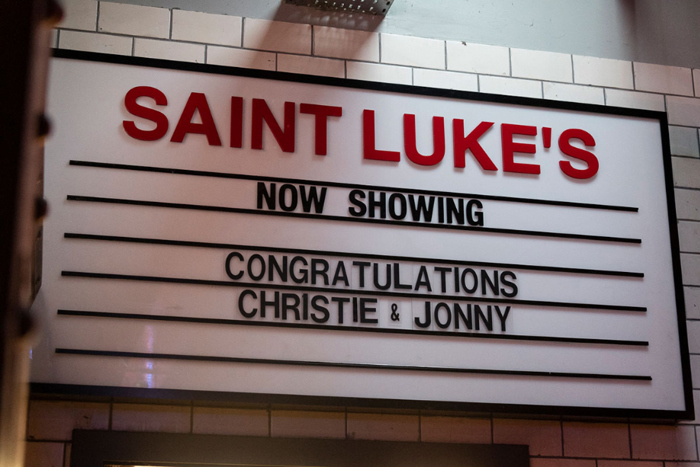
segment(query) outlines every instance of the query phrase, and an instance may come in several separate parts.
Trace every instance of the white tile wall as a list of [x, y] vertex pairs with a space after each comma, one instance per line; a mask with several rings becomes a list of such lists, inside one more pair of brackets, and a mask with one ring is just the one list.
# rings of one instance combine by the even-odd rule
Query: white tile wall
[[[684, 287], [684, 292], [687, 318], [692, 319], [700, 319], [700, 288], [692, 287]], [[696, 377], [700, 378], [700, 373], [698, 373]], [[696, 374], [694, 371], [693, 373], [694, 377]], [[700, 388], [700, 385], [697, 386]]]
[[447, 57], [447, 69], [451, 70], [485, 74], [506, 76], [510, 75], [510, 58], [509, 49], [506, 47], [495, 46], [453, 41], [446, 41]]
[[537, 458], [532, 458], [530, 464], [531, 467], [596, 467], [596, 460], [571, 459], [559, 459]]
[[360, 80], [382, 82], [408, 85], [412, 84], [412, 72], [411, 68], [388, 65], [359, 62], [347, 62], [347, 78]]
[[603, 424], [572, 422], [563, 422], [564, 454], [571, 457], [593, 457], [616, 458], [630, 458], [630, 448], [628, 442], [628, 426], [624, 424]]
[[160, 38], [168, 38], [170, 30], [170, 11], [166, 9], [136, 5], [124, 4], [108, 2], [101, 2], [98, 29], [101, 32]]
[[700, 221], [700, 191], [690, 190], [684, 190], [676, 189], [675, 193], [677, 216], [679, 219]]
[[632, 63], [628, 61], [573, 55], [574, 81], [579, 84], [583, 84], [617, 88], [633, 89], [634, 85]]
[[691, 286], [700, 286], [700, 255], [692, 254], [681, 254], [681, 264], [683, 275], [683, 284]]
[[606, 105], [610, 106], [650, 110], [657, 111], [665, 111], [665, 102], [664, 95], [612, 89], [605, 89], [606, 101]]
[[695, 354], [700, 354], [700, 321], [688, 321], [687, 324], [688, 338], [689, 352]]
[[118, 431], [140, 431], [182, 433], [190, 432], [191, 426], [191, 415], [192, 408], [187, 406], [114, 403], [112, 411], [112, 429]]
[[538, 98], [542, 98], [542, 83], [538, 81], [491, 76], [479, 75], [480, 92], [498, 94], [516, 96]]
[[669, 134], [670, 138], [671, 154], [681, 156], [700, 157], [700, 150], [697, 129], [694, 128], [684, 127], [669, 126]]
[[630, 428], [632, 456], [635, 459], [657, 459], [680, 460], [698, 460], [695, 430], [693, 426], [672, 426], [662, 427], [632, 424]]
[[64, 49], [110, 54], [127, 55], [131, 55], [132, 51], [133, 38], [130, 37], [77, 31], [61, 30], [59, 48]]
[[700, 252], [700, 223], [696, 222], [690, 222], [682, 221], [678, 223], [679, 240], [681, 251], [686, 252]]
[[70, 441], [72, 437], [72, 429], [79, 429], [104, 430], [108, 429], [110, 407], [109, 403], [80, 402], [43, 400], [35, 400], [30, 402], [28, 415], [27, 430], [27, 439], [52, 440]]
[[675, 186], [700, 189], [700, 159], [674, 157], [672, 160], [674, 184]]
[[242, 17], [219, 15], [175, 9], [172, 12], [172, 30], [171, 39], [176, 40], [240, 47], [242, 42]]
[[390, 34], [381, 34], [381, 61], [385, 63], [428, 68], [445, 69], [445, 45], [444, 41], [415, 37]]
[[246, 436], [269, 436], [269, 411], [261, 409], [223, 408], [207, 407], [194, 407], [192, 420], [193, 424], [192, 429], [192, 433], [201, 434], [237, 435]]
[[437, 70], [423, 69], [418, 68], [413, 70], [413, 84], [417, 86], [421, 86], [445, 89], [450, 89], [466, 91], [478, 91], [478, 79], [476, 74], [460, 73]]
[[297, 55], [277, 54], [277, 71], [330, 77], [341, 78], [345, 78], [345, 62], [341, 60], [313, 57]]
[[513, 77], [528, 78], [552, 81], [569, 82], [573, 82], [572, 63], [571, 55], [559, 53], [519, 49], [511, 48], [511, 69]]
[[462, 417], [432, 416], [423, 416], [421, 419], [421, 441], [426, 442], [457, 443], [480, 444], [490, 444], [492, 436], [492, 428], [491, 419], [478, 419]]
[[700, 127], [700, 98], [690, 98], [671, 96], [666, 96], [669, 124], [680, 125], [696, 127]]
[[214, 46], [207, 46], [207, 64], [235, 67], [250, 68], [274, 71], [276, 67], [276, 54], [272, 53]]
[[59, 27], [63, 28], [96, 31], [96, 25], [98, 3], [97, 0], [62, 0], [62, 4], [64, 11], [64, 18]]
[[499, 444], [526, 444], [530, 446], [530, 456], [562, 456], [562, 438], [561, 423], [558, 421], [538, 421], [514, 419], [502, 419], [494, 418], [493, 423], [493, 442]]
[[371, 32], [318, 26], [313, 26], [314, 38], [314, 55], [326, 57], [347, 59], [374, 62], [379, 62], [379, 34]]
[[662, 462], [634, 461], [612, 460], [599, 460], [597, 465], [600, 467], [663, 467], [664, 463]]
[[25, 458], [24, 467], [63, 467], [64, 449], [64, 443], [38, 442], [28, 442], [25, 446]]
[[693, 96], [693, 85], [692, 81], [691, 70], [686, 68], [634, 62], [635, 86], [638, 90], [680, 95]]
[[134, 38], [134, 55], [137, 56], [158, 59], [199, 63], [204, 63], [205, 59], [205, 45], [177, 42], [150, 39]]
[[244, 18], [244, 31], [243, 46], [247, 48], [307, 55], [311, 54], [311, 26], [303, 24], [289, 23], [249, 18]]
[[544, 98], [554, 100], [603, 105], [605, 102], [604, 89], [595, 87], [548, 82], [543, 82], [543, 88]]
[[385, 414], [370, 413], [347, 413], [347, 436], [352, 439], [384, 440], [395, 441], [419, 441], [419, 417], [415, 415]]
[[304, 411], [278, 410], [271, 411], [271, 436], [275, 437], [316, 438], [346, 438], [345, 425], [345, 412], [326, 412]]

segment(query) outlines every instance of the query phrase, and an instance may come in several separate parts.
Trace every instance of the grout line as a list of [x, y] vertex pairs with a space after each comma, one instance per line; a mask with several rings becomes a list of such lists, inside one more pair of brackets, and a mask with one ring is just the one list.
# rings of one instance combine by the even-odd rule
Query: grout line
[[604, 94], [604, 105], [608, 106], [607, 101], [607, 88], [603, 88]]
[[572, 75], [572, 83], [575, 84], [576, 84], [575, 75], [574, 65], [573, 58], [573, 54], [570, 54], [571, 67]]
[[541, 98], [545, 99], [544, 98], [544, 81], [540, 81], [541, 93]]
[[55, 29], [56, 33], [56, 40], [55, 47], [56, 49], [60, 48], [60, 36], [61, 30], [57, 28]]
[[380, 33], [378, 33], [378, 42], [379, 50], [378, 59], [378, 63], [382, 63], [382, 34]]
[[691, 82], [693, 90], [693, 97], [697, 97], [698, 96], [697, 91], [695, 86], [695, 82], [693, 70], [691, 67]]
[[315, 34], [314, 29], [315, 29], [313, 25], [311, 25], [311, 50], [310, 55], [313, 56], [315, 55]]
[[111, 399], [109, 407], [108, 426], [108, 430], [111, 431], [113, 427], [113, 408], [114, 400], [112, 397], [112, 401]]
[[245, 20], [247, 18], [242, 17], [241, 20], [241, 36], [240, 47], [243, 48], [244, 42], [244, 38]]
[[347, 60], [344, 60], [344, 78], [348, 79], [346, 78], [348, 77], [347, 70]]
[[413, 68], [409, 69], [411, 70], [411, 85], [414, 85], [414, 70]]
[[445, 68], [443, 69], [448, 70], [448, 65], [447, 50], [447, 46], [446, 42], [448, 41], [443, 41], [444, 45], [444, 52], [445, 64]]
[[24, 432], [24, 439], [27, 440], [29, 439], [29, 420], [30, 408], [32, 403], [31, 399], [27, 401], [25, 415], [25, 419], [27, 422], [25, 423]]
[[631, 435], [631, 425], [628, 419], [628, 439], [629, 445], [630, 459], [634, 458], [633, 457], [633, 453]]
[[563, 458], [564, 456], [564, 433], [563, 420], [564, 419], [560, 420], [560, 424], [561, 440], [561, 450], [562, 448], [561, 454]]
[[481, 82], [480, 84], [481, 75], [479, 74], [477, 74], [477, 92], [481, 92]]
[[132, 44], [131, 45], [131, 56], [135, 56], [135, 37], [132, 37], [131, 40]]
[[696, 131], [698, 142], [698, 147], [700, 150], [700, 128], [697, 128]]
[[279, 62], [278, 55], [280, 54], [276, 53], [275, 54], [275, 71], [278, 71], [278, 60]]
[[509, 72], [508, 76], [512, 77], [512, 56], [511, 49], [509, 46], [508, 50], [509, 58]]
[[637, 90], [636, 85], [636, 77], [634, 65], [634, 62], [630, 62], [632, 70], [633, 86], [633, 90]]
[[193, 434], [194, 422], [194, 400], [191, 401], [190, 410], [190, 433]]
[[208, 49], [209, 45], [207, 44], [205, 44], [204, 55], [204, 63], [206, 64], [208, 61]]
[[698, 433], [697, 432], [697, 426], [695, 426], [694, 429], [696, 444], [696, 457], [700, 459], [700, 451], [698, 447], [697, 438]]
[[168, 39], [172, 40], [173, 20], [173, 9], [169, 9], [169, 30]]
[[101, 3], [99, 0], [97, 3], [96, 15], [95, 32], [99, 32], [99, 27], [100, 9]]
[[419, 410], [418, 419], [418, 442], [422, 442], [422, 417]]

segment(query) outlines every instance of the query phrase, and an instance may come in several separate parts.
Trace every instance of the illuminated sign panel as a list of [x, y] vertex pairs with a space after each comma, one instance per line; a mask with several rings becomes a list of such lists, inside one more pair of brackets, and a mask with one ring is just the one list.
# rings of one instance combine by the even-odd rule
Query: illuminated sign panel
[[46, 190], [53, 212], [45, 226], [45, 283], [36, 308], [47, 315], [48, 337], [34, 350], [34, 382], [47, 384], [159, 389], [202, 391], [191, 397], [259, 395], [295, 400], [317, 395], [325, 401], [359, 399], [390, 405], [679, 418], [692, 414], [676, 235], [664, 114], [288, 75], [75, 54], [53, 59], [49, 105], [57, 128], [47, 147]]

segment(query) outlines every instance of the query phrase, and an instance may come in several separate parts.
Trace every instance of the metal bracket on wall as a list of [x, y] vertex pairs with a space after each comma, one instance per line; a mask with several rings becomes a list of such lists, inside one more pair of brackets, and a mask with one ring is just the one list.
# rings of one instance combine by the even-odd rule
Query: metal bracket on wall
[[306, 6], [328, 11], [356, 12], [361, 13], [386, 16], [386, 15], [394, 0], [285, 0], [285, 3], [300, 6]]

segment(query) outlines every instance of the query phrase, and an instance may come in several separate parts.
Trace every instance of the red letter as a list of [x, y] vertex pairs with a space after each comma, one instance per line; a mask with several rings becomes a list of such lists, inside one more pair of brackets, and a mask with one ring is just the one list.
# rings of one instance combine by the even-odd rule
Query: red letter
[[235, 97], [231, 96], [231, 104], [230, 147], [235, 148], [242, 148], [243, 128], [243, 97]]
[[329, 116], [338, 117], [342, 117], [342, 108], [340, 107], [320, 105], [302, 103], [300, 106], [300, 113], [309, 114], [313, 114], [315, 117], [315, 155], [327, 155], [327, 121]]
[[295, 149], [295, 103], [291, 102], [285, 102], [284, 109], [284, 130], [280, 127], [270, 109], [264, 99], [253, 99], [252, 112], [252, 138], [251, 147], [258, 150], [263, 149], [263, 121], [265, 121], [279, 145], [282, 151], [293, 153]]
[[533, 136], [537, 135], [537, 127], [520, 125], [506, 124], [501, 124], [503, 160], [503, 168], [504, 172], [531, 174], [540, 174], [540, 166], [535, 164], [516, 163], [513, 158], [515, 152], [529, 154], [535, 154], [536, 148], [535, 144], [513, 142], [513, 134], [522, 135]]
[[[185, 135], [189, 133], [206, 135], [208, 144], [214, 146], [221, 146], [222, 144], [215, 125], [206, 97], [203, 93], [198, 93], [192, 92], [184, 108], [180, 118], [171, 138], [171, 142], [183, 142]], [[193, 123], [192, 119], [197, 110], [203, 123]]]
[[432, 123], [433, 129], [433, 140], [434, 150], [433, 154], [429, 156], [425, 156], [419, 153], [416, 146], [416, 128], [415, 115], [411, 114], [404, 114], [403, 122], [404, 126], [404, 146], [407, 157], [413, 162], [420, 165], [429, 166], [438, 164], [443, 158], [445, 154], [445, 142], [444, 117], [433, 117]]
[[582, 141], [586, 147], [595, 147], [595, 141], [592, 135], [585, 131], [580, 129], [568, 129], [562, 133], [559, 139], [559, 148], [565, 154], [586, 163], [588, 167], [585, 169], [577, 169], [573, 167], [569, 161], [560, 161], [559, 164], [562, 171], [567, 175], [573, 178], [580, 179], [587, 179], [593, 177], [597, 172], [599, 168], [599, 163], [595, 155], [588, 151], [575, 147], [570, 144], [570, 139], [578, 139]]
[[469, 149], [477, 161], [484, 170], [497, 171], [498, 169], [478, 142], [478, 139], [488, 130], [493, 126], [494, 122], [481, 122], [468, 136], [464, 137], [464, 121], [456, 118], [453, 123], [454, 159], [454, 166], [457, 168], [465, 168], [465, 154]]
[[400, 153], [397, 151], [388, 151], [375, 149], [375, 127], [374, 111], [365, 109], [363, 112], [363, 150], [365, 159], [376, 160], [391, 161], [400, 162]]
[[167, 105], [167, 98], [161, 91], [155, 88], [146, 86], [137, 86], [128, 91], [125, 97], [125, 104], [126, 110], [134, 116], [143, 118], [154, 122], [157, 126], [152, 130], [142, 130], [136, 127], [134, 121], [123, 121], [123, 127], [127, 134], [133, 138], [144, 141], [154, 141], [163, 137], [167, 132], [169, 125], [167, 117], [157, 110], [142, 106], [137, 103], [138, 97], [148, 97], [153, 99], [156, 105], [164, 106]]

